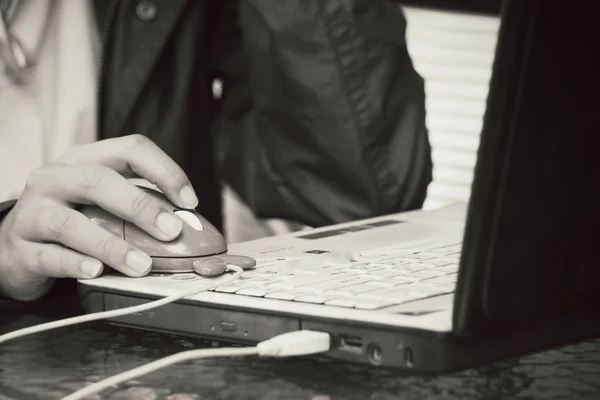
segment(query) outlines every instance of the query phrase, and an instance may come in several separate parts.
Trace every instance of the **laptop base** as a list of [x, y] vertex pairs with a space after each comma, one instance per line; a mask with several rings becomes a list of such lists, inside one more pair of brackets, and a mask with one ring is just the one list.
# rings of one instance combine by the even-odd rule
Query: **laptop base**
[[[427, 330], [391, 327], [353, 321], [347, 323], [285, 313], [266, 313], [250, 309], [219, 307], [195, 301], [180, 301], [141, 314], [125, 316], [109, 321], [113, 324], [133, 328], [239, 344], [253, 345], [261, 341], [283, 333], [304, 329], [328, 332], [335, 338], [336, 347], [324, 355], [336, 360], [367, 365], [404, 370], [413, 373], [435, 373], [450, 372], [473, 367], [494, 361], [518, 356], [600, 336], [600, 320], [589, 314], [569, 314], [555, 317], [528, 329], [484, 339], [457, 337], [451, 333], [437, 332]], [[80, 285], [80, 296], [87, 313], [106, 311], [140, 304], [157, 299], [147, 296], [104, 289], [100, 291], [88, 286]]]

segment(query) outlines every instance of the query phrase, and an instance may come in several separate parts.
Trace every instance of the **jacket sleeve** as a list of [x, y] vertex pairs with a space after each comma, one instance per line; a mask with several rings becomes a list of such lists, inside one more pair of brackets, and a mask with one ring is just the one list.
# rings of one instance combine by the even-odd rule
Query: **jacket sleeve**
[[425, 124], [424, 82], [414, 69], [405, 42], [406, 21], [400, 7], [386, 0], [295, 0], [280, 2], [265, 0], [248, 0], [240, 3], [237, 11], [232, 3], [223, 9], [226, 16], [214, 38], [222, 45], [214, 55], [215, 76], [223, 81], [218, 117], [213, 125], [219, 174], [259, 217], [288, 219], [312, 226], [319, 226], [418, 208], [422, 207], [432, 175], [431, 151]]
[[4, 202], [0, 202], [0, 224], [4, 218], [16, 203], [18, 201], [16, 200], [12, 200]]

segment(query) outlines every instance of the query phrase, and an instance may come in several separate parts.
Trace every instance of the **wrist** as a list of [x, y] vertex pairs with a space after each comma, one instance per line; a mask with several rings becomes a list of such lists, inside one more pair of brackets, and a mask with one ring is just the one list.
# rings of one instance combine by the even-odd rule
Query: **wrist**
[[0, 263], [0, 298], [8, 298], [14, 300], [27, 302], [36, 300], [46, 295], [51, 289], [54, 284], [55, 278], [22, 279], [4, 264]]
[[18, 263], [9, 257], [10, 251], [10, 241], [7, 237], [10, 233], [4, 231], [3, 222], [6, 222], [6, 218], [0, 220], [0, 298], [8, 298], [21, 301], [33, 301], [45, 295], [50, 290], [54, 283], [54, 279], [41, 276], [28, 276], [24, 269], [19, 267]]

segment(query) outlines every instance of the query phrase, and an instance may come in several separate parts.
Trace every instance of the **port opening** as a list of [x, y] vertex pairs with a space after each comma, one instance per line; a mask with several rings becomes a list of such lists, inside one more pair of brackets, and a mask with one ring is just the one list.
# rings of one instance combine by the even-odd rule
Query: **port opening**
[[356, 352], [362, 352], [363, 344], [363, 340], [360, 336], [345, 335], [341, 334], [343, 335], [339, 335], [340, 339], [340, 348], [343, 350], [348, 350]]
[[412, 368], [414, 364], [413, 355], [411, 348], [407, 347], [404, 350], [404, 355], [405, 365], [410, 368]]
[[376, 343], [372, 343], [368, 346], [367, 353], [368, 359], [371, 364], [378, 366], [383, 364], [383, 350]]

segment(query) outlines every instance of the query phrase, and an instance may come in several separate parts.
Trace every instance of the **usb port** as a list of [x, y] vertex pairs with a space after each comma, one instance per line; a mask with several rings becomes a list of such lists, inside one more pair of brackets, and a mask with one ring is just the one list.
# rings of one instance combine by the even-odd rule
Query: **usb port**
[[349, 351], [358, 352], [362, 352], [363, 342], [362, 338], [357, 336], [345, 335], [340, 335], [340, 349]]

